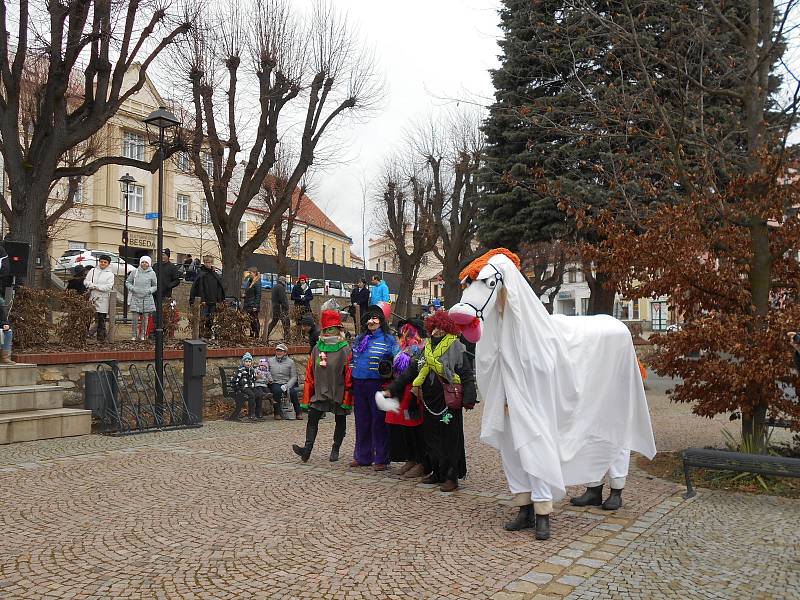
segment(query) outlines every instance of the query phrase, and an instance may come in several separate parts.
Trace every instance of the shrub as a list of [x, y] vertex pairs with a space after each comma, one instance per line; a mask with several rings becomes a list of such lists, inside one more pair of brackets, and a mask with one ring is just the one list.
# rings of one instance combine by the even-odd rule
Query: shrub
[[223, 344], [240, 345], [245, 345], [249, 343], [248, 335], [250, 328], [250, 318], [248, 314], [244, 312], [228, 306], [224, 304], [218, 304], [214, 315], [213, 330], [216, 340]]
[[19, 348], [28, 348], [46, 344], [52, 327], [48, 320], [48, 303], [51, 293], [47, 290], [35, 289], [20, 285], [16, 291], [10, 315], [10, 320], [14, 333], [14, 345]]
[[88, 331], [95, 318], [95, 306], [86, 296], [80, 294], [73, 290], [51, 292], [53, 297], [59, 300], [63, 314], [56, 328], [56, 333], [60, 341], [67, 347], [81, 349], [86, 347], [88, 343]]

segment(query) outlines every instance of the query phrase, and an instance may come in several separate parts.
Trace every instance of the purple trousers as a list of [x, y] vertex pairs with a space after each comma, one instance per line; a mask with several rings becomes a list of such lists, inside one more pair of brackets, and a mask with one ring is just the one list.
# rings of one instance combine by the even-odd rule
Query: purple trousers
[[382, 389], [384, 381], [380, 379], [353, 379], [355, 425], [356, 427], [354, 459], [361, 465], [380, 464], [386, 464], [390, 463], [389, 452], [389, 439], [388, 428], [385, 422], [386, 413], [378, 408], [375, 401], [375, 393]]

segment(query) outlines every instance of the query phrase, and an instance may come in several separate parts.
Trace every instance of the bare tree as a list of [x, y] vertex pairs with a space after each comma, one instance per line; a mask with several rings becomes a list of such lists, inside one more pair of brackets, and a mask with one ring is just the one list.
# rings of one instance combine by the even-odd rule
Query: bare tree
[[[121, 2], [106, 0], [65, 0], [31, 4], [28, 0], [22, 0], [10, 10], [4, 1], [0, 3], [0, 145], [9, 179], [10, 198], [0, 197], [0, 204], [11, 225], [10, 239], [29, 242], [37, 256], [45, 255], [47, 201], [53, 182], [63, 177], [89, 176], [106, 164], [122, 164], [154, 171], [157, 166], [157, 156], [149, 163], [113, 155], [95, 157], [79, 165], [64, 165], [65, 154], [97, 133], [130, 97], [141, 89], [145, 82], [147, 70], [162, 51], [191, 29], [192, 17], [187, 11], [173, 13], [160, 3], [147, 3], [136, 0]], [[130, 87], [124, 87], [126, 74], [138, 63], [138, 76]], [[30, 260], [27, 277], [32, 281], [35, 261]]]
[[556, 240], [551, 242], [525, 243], [520, 246], [519, 253], [522, 270], [526, 275], [529, 283], [539, 298], [546, 296], [549, 300], [543, 304], [551, 314], [554, 307], [554, 300], [560, 290], [568, 264], [576, 259], [576, 254], [573, 248], [563, 241]]
[[464, 262], [475, 254], [475, 219], [477, 212], [477, 185], [475, 176], [481, 165], [483, 144], [483, 137], [479, 129], [481, 116], [476, 112], [459, 112], [453, 111], [437, 121], [432, 119], [423, 126], [419, 126], [413, 136], [411, 145], [415, 154], [415, 160], [422, 161], [421, 168], [430, 182], [431, 189], [430, 202], [421, 206], [427, 211], [426, 216], [436, 228], [436, 234], [442, 241], [431, 249], [442, 264], [445, 304], [449, 306], [458, 301], [461, 290], [458, 275]]
[[401, 316], [410, 317], [413, 309], [413, 292], [418, 276], [423, 256], [434, 248], [437, 240], [437, 227], [431, 218], [432, 212], [430, 208], [432, 189], [432, 184], [423, 180], [412, 168], [404, 168], [399, 158], [395, 157], [386, 163], [379, 188], [380, 195], [376, 200], [376, 216], [378, 225], [392, 244], [397, 255], [396, 263], [400, 272], [402, 283], [398, 293], [398, 299], [394, 311]]
[[[373, 60], [343, 18], [328, 5], [316, 3], [308, 17], [297, 16], [291, 9], [289, 0], [252, 0], [237, 3], [208, 16], [181, 54], [191, 89], [194, 129], [190, 151], [196, 176], [200, 180], [221, 250], [226, 288], [235, 289], [245, 258], [258, 248], [283, 218], [302, 179], [315, 160], [315, 153], [321, 140], [344, 115], [362, 113], [379, 97], [380, 87], [374, 73]], [[275, 170], [283, 144], [296, 143], [296, 157], [267, 216], [243, 244], [239, 243], [238, 228], [246, 210]], [[298, 123], [289, 121], [296, 115]], [[246, 134], [254, 137], [246, 142]]]

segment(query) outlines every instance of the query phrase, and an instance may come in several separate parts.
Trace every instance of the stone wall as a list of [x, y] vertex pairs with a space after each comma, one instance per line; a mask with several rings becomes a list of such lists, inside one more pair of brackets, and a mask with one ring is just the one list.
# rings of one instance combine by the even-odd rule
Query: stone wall
[[[65, 389], [64, 407], [82, 407], [84, 401], [85, 373], [96, 370], [98, 363], [79, 363], [75, 364], [41, 365], [37, 368], [39, 373], [38, 384], [57, 384]], [[204, 401], [222, 398], [223, 394], [218, 367], [234, 367], [238, 365], [238, 359], [232, 358], [211, 358], [207, 359], [206, 373], [204, 380]], [[118, 361], [119, 369], [127, 376], [130, 365], [135, 364], [144, 375], [146, 365], [153, 361]], [[304, 380], [307, 358], [307, 354], [295, 354], [291, 356], [296, 361], [300, 382]], [[172, 360], [164, 362], [172, 365], [175, 370], [179, 384], [182, 385], [183, 377], [183, 360]], [[260, 357], [256, 355], [256, 363]]]

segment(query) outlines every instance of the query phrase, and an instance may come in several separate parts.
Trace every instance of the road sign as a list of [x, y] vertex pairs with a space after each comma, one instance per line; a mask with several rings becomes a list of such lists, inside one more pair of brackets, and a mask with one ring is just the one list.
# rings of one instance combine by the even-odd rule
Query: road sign
[[159, 215], [160, 214], [156, 212], [152, 212], [150, 213], [145, 213], [145, 219], [151, 220], [156, 219], [158, 219]]

